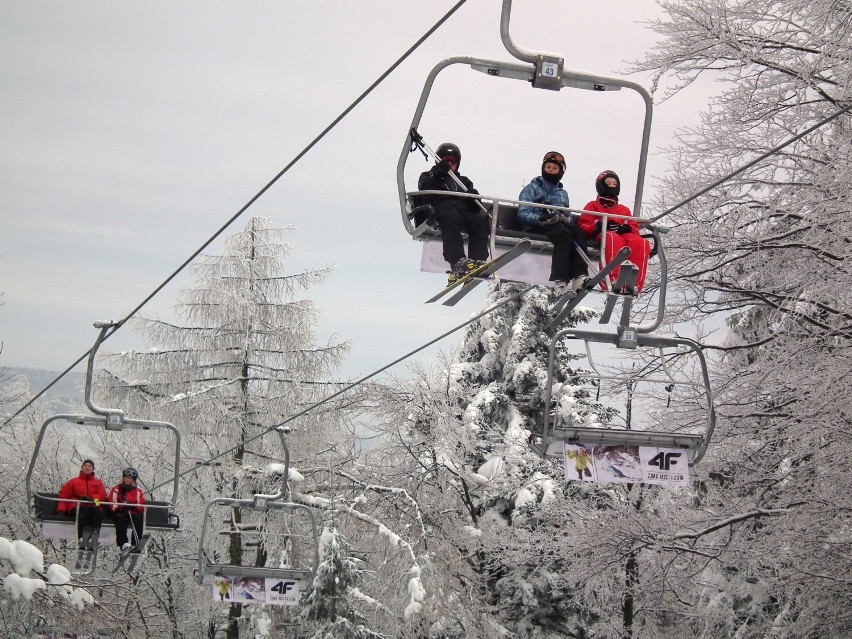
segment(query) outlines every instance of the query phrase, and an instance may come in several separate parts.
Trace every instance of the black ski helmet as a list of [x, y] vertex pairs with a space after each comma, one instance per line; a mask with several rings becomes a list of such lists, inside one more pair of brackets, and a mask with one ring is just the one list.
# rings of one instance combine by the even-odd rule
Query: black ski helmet
[[[612, 198], [618, 198], [620, 191], [620, 178], [613, 170], [604, 170], [597, 176], [595, 184], [597, 193], [600, 196]], [[617, 183], [615, 187], [610, 187], [605, 184], [605, 179], [611, 177], [616, 179]]]
[[127, 467], [122, 472], [122, 476], [128, 476], [132, 477], [135, 482], [138, 478], [138, 471], [132, 467]]
[[[564, 157], [561, 153], [553, 151], [548, 151], [543, 158], [541, 168], [541, 175], [543, 179], [554, 184], [560, 181], [564, 175], [566, 168], [566, 163]], [[556, 174], [549, 174], [544, 171], [544, 166], [548, 163], [552, 163], [557, 165], [560, 167], [560, 171]]]
[[440, 145], [436, 150], [436, 154], [439, 160], [448, 155], [455, 158], [457, 166], [460, 166], [461, 158], [461, 153], [459, 147], [452, 143], [446, 142]]

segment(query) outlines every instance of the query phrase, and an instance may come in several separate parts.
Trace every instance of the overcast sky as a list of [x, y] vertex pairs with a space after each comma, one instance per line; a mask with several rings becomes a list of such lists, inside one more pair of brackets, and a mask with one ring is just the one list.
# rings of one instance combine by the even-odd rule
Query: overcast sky
[[[427, 2], [410, 0], [205, 2], [145, 2], [8, 0], [0, 4], [0, 293], [1, 365], [62, 371], [93, 344], [95, 319], [121, 319], [197, 249], [455, 3], [450, 0]], [[319, 339], [351, 339], [353, 349], [342, 371], [349, 378], [369, 373], [450, 329], [481, 309], [485, 286], [453, 309], [422, 303], [446, 281], [441, 275], [419, 273], [420, 246], [403, 231], [396, 192], [395, 169], [426, 75], [441, 59], [461, 55], [515, 62], [500, 42], [500, 0], [471, 0], [232, 226], [224, 235], [243, 229], [251, 215], [271, 216], [277, 226], [293, 225], [290, 271], [335, 266], [336, 270], [309, 294], [320, 307]], [[538, 174], [543, 152], [560, 150], [569, 158], [565, 183], [573, 205], [579, 208], [594, 196], [594, 177], [605, 167], [621, 172], [626, 205], [632, 206], [642, 102], [633, 94], [533, 90], [527, 84], [456, 68], [440, 76], [420, 129], [432, 147], [449, 140], [462, 147], [462, 170], [483, 194], [515, 198], [525, 182]], [[656, 37], [640, 22], [660, 14], [650, 0], [571, 1], [565, 0], [516, 0], [511, 22], [512, 39], [523, 48], [561, 53], [568, 67], [603, 75], [622, 75], [628, 61], [640, 58]], [[696, 122], [703, 101], [688, 93], [656, 107], [650, 175], [666, 169], [661, 154], [676, 127]], [[178, 292], [194, 281], [188, 270], [142, 310], [144, 316], [171, 319]], [[141, 344], [138, 336], [124, 328], [104, 347], [114, 351]], [[411, 189], [427, 163], [418, 154], [407, 163]], [[441, 348], [451, 350], [459, 336], [442, 341]], [[655, 182], [646, 184], [646, 207]], [[220, 241], [204, 252], [221, 253]]]

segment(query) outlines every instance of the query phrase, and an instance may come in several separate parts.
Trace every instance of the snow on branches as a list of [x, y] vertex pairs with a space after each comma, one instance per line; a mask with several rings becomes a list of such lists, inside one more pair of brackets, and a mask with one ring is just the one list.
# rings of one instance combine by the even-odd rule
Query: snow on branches
[[[15, 571], [3, 576], [3, 586], [13, 599], [31, 600], [37, 591], [48, 591], [56, 594], [65, 602], [81, 610], [87, 605], [94, 605], [94, 599], [90, 593], [84, 589], [71, 586], [71, 573], [64, 566], [53, 564], [49, 566], [45, 575], [43, 552], [28, 542], [21, 540], [12, 541], [0, 536], [0, 560], [7, 560]], [[30, 572], [38, 576], [29, 578]]]

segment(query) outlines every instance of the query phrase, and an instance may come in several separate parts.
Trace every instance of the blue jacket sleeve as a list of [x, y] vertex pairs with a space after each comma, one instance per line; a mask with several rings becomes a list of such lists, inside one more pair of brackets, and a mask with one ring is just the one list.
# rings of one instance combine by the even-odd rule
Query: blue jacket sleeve
[[[522, 228], [526, 230], [538, 224], [541, 217], [542, 209], [525, 205], [520, 205], [518, 210], [517, 219]], [[534, 182], [530, 182], [524, 187], [519, 196], [519, 201], [533, 202], [540, 197], [538, 191]]]
[[[569, 199], [566, 191], [558, 185], [543, 184], [536, 178], [524, 188], [519, 196], [519, 200], [527, 202], [538, 203], [549, 206], [569, 207]], [[527, 205], [520, 205], [518, 213], [518, 220], [523, 229], [527, 230], [539, 223], [540, 219], [547, 214], [546, 209]]]

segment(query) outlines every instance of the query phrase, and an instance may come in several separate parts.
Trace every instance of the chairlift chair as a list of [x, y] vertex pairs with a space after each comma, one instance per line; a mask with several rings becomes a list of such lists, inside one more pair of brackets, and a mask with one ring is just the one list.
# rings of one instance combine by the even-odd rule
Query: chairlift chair
[[[288, 502], [289, 451], [282, 429], [277, 429], [285, 461], [281, 490], [274, 494], [256, 494], [251, 498], [216, 498], [206, 503], [199, 540], [197, 566], [193, 574], [198, 584], [212, 584], [216, 578], [226, 578], [230, 580], [241, 578], [270, 579], [280, 581], [297, 581], [302, 590], [309, 587], [313, 580], [319, 561], [319, 538], [315, 516], [310, 506]], [[289, 558], [292, 565], [288, 567], [250, 566], [216, 561], [212, 558], [225, 553], [213, 547], [216, 538], [229, 537], [237, 535], [244, 539], [254, 538], [255, 542], [269, 546], [274, 544], [274, 538], [284, 538], [290, 543]], [[269, 515], [270, 519], [281, 520], [284, 530], [247, 530], [236, 525], [211, 527], [210, 522], [229, 522], [231, 518], [226, 513], [234, 509], [261, 516]]]
[[[630, 327], [622, 328], [616, 333], [576, 329], [572, 328], [557, 332], [550, 344], [547, 382], [541, 428], [533, 448], [541, 457], [562, 457], [565, 444], [587, 444], [609, 446], [644, 446], [686, 450], [690, 465], [698, 464], [704, 456], [711, 441], [715, 427], [716, 416], [706, 361], [699, 344], [689, 339], [666, 337], [641, 333]], [[579, 379], [607, 380], [628, 385], [639, 382], [662, 386], [669, 391], [676, 387], [687, 387], [693, 389], [695, 396], [704, 398], [704, 407], [694, 419], [701, 422], [700, 432], [678, 432], [659, 430], [629, 430], [620, 428], [573, 425], [560, 418], [559, 397], [553, 397], [556, 346], [564, 339], [584, 341], [590, 371], [576, 373]], [[621, 349], [657, 349], [659, 361], [655, 375], [622, 374], [616, 375], [608, 374], [594, 361], [591, 348], [593, 343], [616, 347], [614, 353]], [[667, 348], [681, 349], [675, 354], [692, 353], [700, 371], [699, 379], [679, 378], [670, 370], [670, 357], [663, 351]]]
[[[57, 513], [57, 507], [60, 501], [57, 492], [37, 491], [32, 484], [42, 452], [46, 435], [52, 429], [62, 435], [61, 424], [98, 428], [107, 433], [122, 433], [125, 429], [148, 431], [160, 429], [172, 433], [174, 440], [173, 466], [174, 472], [171, 482], [171, 498], [163, 501], [149, 500], [143, 506], [144, 510], [143, 521], [145, 531], [174, 531], [180, 527], [180, 519], [175, 510], [179, 492], [181, 436], [177, 428], [169, 422], [126, 418], [123, 410], [97, 407], [91, 397], [94, 363], [97, 350], [106, 337], [106, 332], [116, 324], [108, 322], [96, 322], [95, 327], [100, 329], [99, 336], [89, 354], [84, 392], [85, 402], [92, 414], [60, 414], [49, 417], [42, 425], [37, 438], [25, 479], [26, 496], [32, 516], [42, 523], [42, 536], [47, 539], [61, 539], [71, 541], [72, 551], [77, 538], [77, 519], [80, 509], [76, 507], [74, 520]], [[109, 518], [104, 518], [99, 543], [115, 542], [113, 523]], [[84, 573], [89, 574], [95, 570], [97, 555]], [[109, 506], [110, 502], [103, 502], [101, 506]]]
[[[546, 285], [549, 271], [549, 257], [552, 253], [552, 245], [545, 236], [521, 231], [516, 218], [519, 201], [498, 196], [451, 193], [444, 191], [406, 191], [404, 175], [405, 167], [412, 149], [412, 132], [416, 133], [436, 78], [444, 70], [454, 65], [464, 65], [490, 77], [524, 81], [537, 89], [558, 91], [564, 88], [602, 92], [619, 91], [623, 88], [635, 91], [643, 100], [644, 116], [634, 199], [634, 219], [649, 233], [653, 243], [653, 252], [660, 257], [661, 273], [657, 316], [662, 318], [665, 302], [666, 265], [660, 228], [641, 220], [643, 187], [647, 163], [653, 107], [651, 96], [646, 89], [637, 83], [620, 78], [608, 77], [566, 69], [563, 57], [556, 54], [526, 50], [514, 44], [509, 33], [509, 24], [512, 0], [503, 0], [500, 30], [503, 43], [508, 52], [525, 64], [461, 56], [442, 60], [429, 73], [414, 114], [397, 164], [397, 187], [402, 221], [405, 229], [413, 239], [424, 243], [421, 270], [443, 273], [447, 268], [441, 256], [440, 243], [432, 241], [440, 238], [440, 231], [429, 224], [427, 211], [415, 204], [417, 196], [436, 195], [479, 199], [491, 216], [491, 254], [493, 258], [512, 248], [524, 237], [534, 242], [531, 250], [496, 273], [500, 279]], [[584, 211], [551, 207], [576, 217]]]

